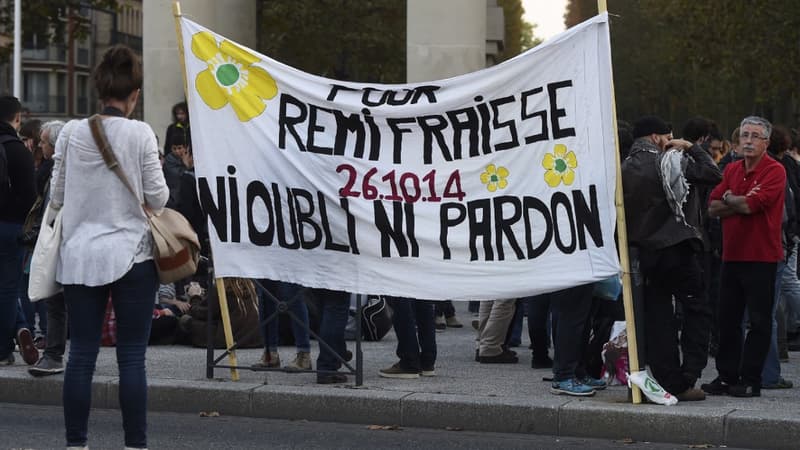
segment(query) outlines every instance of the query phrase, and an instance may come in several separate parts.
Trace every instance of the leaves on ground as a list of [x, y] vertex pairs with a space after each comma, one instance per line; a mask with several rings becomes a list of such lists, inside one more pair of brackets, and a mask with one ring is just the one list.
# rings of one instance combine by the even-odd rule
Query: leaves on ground
[[394, 431], [401, 430], [403, 429], [396, 425], [370, 425], [366, 428], [369, 430], [385, 430]]

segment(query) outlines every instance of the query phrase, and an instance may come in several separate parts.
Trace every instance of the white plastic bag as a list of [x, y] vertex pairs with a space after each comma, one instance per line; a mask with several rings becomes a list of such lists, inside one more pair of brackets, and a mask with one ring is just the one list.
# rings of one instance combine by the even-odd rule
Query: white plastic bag
[[28, 296], [32, 302], [51, 297], [62, 291], [62, 287], [56, 280], [56, 270], [58, 262], [61, 242], [61, 210], [54, 210], [48, 203], [42, 222], [40, 230], [33, 254], [30, 267], [30, 276], [28, 288]]

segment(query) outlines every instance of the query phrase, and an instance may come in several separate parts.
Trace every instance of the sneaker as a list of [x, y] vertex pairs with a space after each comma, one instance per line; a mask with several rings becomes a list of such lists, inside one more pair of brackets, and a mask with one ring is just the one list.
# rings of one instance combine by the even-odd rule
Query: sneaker
[[729, 393], [730, 385], [724, 382], [718, 377], [710, 383], [702, 384], [701, 389], [705, 392], [710, 395], [726, 395]]
[[295, 371], [312, 370], [312, 365], [309, 352], [297, 352], [295, 359], [290, 363], [284, 367], [285, 370], [290, 371]]
[[432, 377], [436, 375], [434, 366], [429, 366], [431, 367], [423, 367], [420, 372], [421, 377]]
[[789, 389], [793, 387], [793, 383], [781, 377], [777, 383], [771, 384], [762, 384], [761, 389]]
[[64, 369], [63, 363], [52, 358], [44, 354], [34, 366], [28, 369], [29, 373], [34, 376], [44, 376], [62, 373]]
[[602, 390], [606, 389], [607, 385], [605, 381], [588, 376], [577, 379], [580, 383], [590, 387], [596, 390]]
[[550, 389], [551, 393], [558, 395], [564, 394], [574, 396], [592, 396], [595, 394], [595, 390], [575, 379], [569, 379], [571, 380], [555, 381], [553, 382]]
[[39, 359], [39, 350], [34, 346], [33, 337], [30, 331], [26, 328], [20, 328], [17, 333], [17, 342], [22, 359], [29, 365], [34, 365]]
[[444, 317], [442, 316], [437, 315], [435, 319], [435, 327], [436, 331], [442, 331], [446, 329], [447, 325]]
[[338, 373], [328, 374], [323, 374], [319, 373], [321, 374], [317, 374], [317, 384], [333, 384], [346, 383], [348, 380], [346, 375]]
[[548, 355], [542, 358], [533, 357], [531, 361], [531, 368], [536, 369], [548, 369], [553, 367], [553, 361]]
[[689, 388], [675, 396], [680, 402], [687, 401], [701, 401], [707, 399], [704, 391], [700, 389], [694, 388]]
[[382, 369], [379, 372], [380, 377], [388, 378], [405, 379], [412, 379], [419, 378], [420, 374], [420, 370], [410, 369], [406, 369], [401, 366], [399, 362], [388, 368]]
[[760, 388], [749, 384], [744, 384], [740, 383], [729, 387], [729, 395], [736, 397], [746, 398], [753, 397], [760, 397]]
[[9, 353], [8, 357], [1, 360], [0, 361], [0, 366], [7, 365], [14, 365], [15, 361], [15, 359], [13, 353]]
[[483, 364], [510, 364], [518, 362], [518, 357], [510, 351], [506, 351], [494, 356], [479, 356], [479, 362]]
[[462, 328], [463, 324], [454, 316], [450, 317], [446, 317], [445, 320], [446, 326], [450, 328]]
[[276, 351], [269, 351], [265, 350], [259, 362], [252, 365], [252, 367], [257, 368], [277, 368], [281, 367], [279, 353]]

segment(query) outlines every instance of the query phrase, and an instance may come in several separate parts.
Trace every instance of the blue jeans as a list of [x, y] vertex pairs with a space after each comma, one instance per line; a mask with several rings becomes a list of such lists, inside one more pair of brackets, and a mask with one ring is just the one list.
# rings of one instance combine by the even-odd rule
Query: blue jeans
[[435, 334], [435, 319], [434, 302], [396, 297], [388, 297], [388, 302], [393, 311], [392, 322], [398, 340], [396, 353], [400, 360], [399, 364], [404, 369], [411, 370], [432, 369], [435, 364], [437, 353]]
[[21, 306], [26, 318], [26, 323], [25, 327], [29, 329], [32, 333], [36, 333], [36, 316], [38, 313], [39, 319], [39, 330], [38, 334], [46, 336], [47, 324], [47, 301], [31, 302], [27, 294], [30, 275], [24, 272], [19, 288], [19, 299]]
[[67, 446], [86, 446], [88, 423], [91, 400], [91, 384], [100, 345], [103, 320], [108, 299], [111, 295], [117, 323], [117, 339], [116, 352], [119, 375], [119, 401], [122, 413], [125, 447], [146, 448], [146, 420], [147, 386], [145, 367], [145, 356], [151, 327], [154, 302], [158, 284], [155, 265], [151, 260], [134, 265], [128, 273], [118, 280], [108, 285], [96, 287], [80, 285], [64, 285], [64, 297], [69, 317], [68, 324], [71, 342], [63, 387], [63, 399]]
[[800, 281], [797, 275], [797, 255], [800, 250], [796, 245], [790, 255], [783, 274], [781, 285], [781, 292], [784, 302], [786, 317], [786, 328], [788, 333], [795, 333], [800, 331]]
[[783, 273], [787, 268], [786, 264], [782, 261], [777, 264], [775, 287], [775, 300], [772, 308], [771, 315], [772, 325], [770, 339], [770, 345], [761, 375], [762, 381], [762, 385], [773, 385], [778, 383], [781, 377], [781, 369], [778, 351], [777, 334], [778, 334], [776, 313], [781, 299], [781, 288]]
[[22, 224], [0, 222], [0, 360], [7, 359], [14, 349], [14, 340], [17, 329], [18, 294], [22, 271], [22, 263], [23, 249], [17, 242], [17, 238], [21, 232]]
[[[319, 336], [326, 343], [341, 357], [345, 356], [346, 347], [344, 335], [349, 312], [350, 294], [340, 291], [335, 291], [324, 289], [312, 289], [312, 293], [321, 305], [321, 319]], [[337, 371], [342, 365], [333, 353], [320, 343], [320, 350], [317, 362], [318, 371]]]
[[[261, 280], [262, 286], [280, 301], [290, 302], [287, 309], [303, 323], [298, 322], [290, 317], [291, 327], [295, 342], [297, 352], [310, 352], [309, 321], [308, 309], [303, 298], [294, 298], [302, 292], [303, 287], [292, 283], [269, 280]], [[277, 351], [279, 343], [279, 316], [275, 316], [271, 322], [263, 322], [277, 311], [277, 304], [258, 287], [260, 328], [265, 344], [265, 348], [269, 351]]]

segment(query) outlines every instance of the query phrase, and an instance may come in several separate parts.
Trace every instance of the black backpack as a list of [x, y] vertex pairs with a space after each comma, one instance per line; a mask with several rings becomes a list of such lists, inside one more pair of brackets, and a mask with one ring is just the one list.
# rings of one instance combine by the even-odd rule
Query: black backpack
[[10, 135], [0, 135], [0, 207], [4, 207], [10, 199], [11, 188], [8, 167], [8, 161], [5, 148], [5, 142], [16, 141], [22, 142], [17, 137]]
[[364, 341], [380, 341], [392, 328], [392, 318], [391, 311], [385, 299], [380, 296], [367, 296], [367, 304], [362, 307], [362, 315], [361, 320], [362, 334]]

